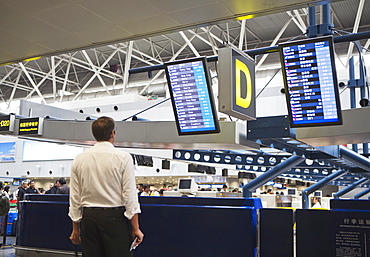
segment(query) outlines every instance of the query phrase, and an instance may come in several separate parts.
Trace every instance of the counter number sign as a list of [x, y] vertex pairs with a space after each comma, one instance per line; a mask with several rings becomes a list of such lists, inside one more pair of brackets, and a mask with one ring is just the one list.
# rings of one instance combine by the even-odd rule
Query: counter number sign
[[35, 118], [28, 118], [20, 119], [19, 122], [19, 127], [18, 134], [21, 135], [42, 135], [42, 132], [43, 118], [37, 117]]
[[12, 132], [14, 131], [14, 127], [15, 115], [3, 115], [5, 116], [0, 116], [0, 132]]

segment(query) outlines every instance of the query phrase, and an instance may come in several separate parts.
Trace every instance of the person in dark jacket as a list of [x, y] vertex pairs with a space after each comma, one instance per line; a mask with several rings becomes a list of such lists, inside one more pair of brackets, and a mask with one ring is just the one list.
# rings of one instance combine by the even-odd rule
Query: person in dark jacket
[[57, 194], [70, 194], [70, 189], [66, 184], [66, 179], [64, 178], [60, 178], [58, 181], [60, 185], [60, 186], [57, 191]]
[[60, 185], [59, 182], [59, 180], [56, 180], [55, 184], [51, 183], [52, 187], [49, 187], [51, 188], [44, 193], [46, 194], [57, 194], [57, 191]]
[[28, 194], [40, 194], [39, 190], [35, 187], [35, 180], [34, 182], [33, 180], [29, 182], [29, 186], [26, 190], [25, 193]]

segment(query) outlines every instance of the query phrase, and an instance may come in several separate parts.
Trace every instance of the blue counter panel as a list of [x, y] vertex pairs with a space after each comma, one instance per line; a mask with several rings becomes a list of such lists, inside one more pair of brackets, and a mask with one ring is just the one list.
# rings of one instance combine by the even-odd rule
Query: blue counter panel
[[256, 256], [256, 213], [255, 209], [247, 207], [215, 207], [193, 206], [180, 206], [149, 205], [143, 204], [140, 219], [140, 225], [145, 235], [145, 241], [135, 251], [135, 257], [144, 257], [149, 253], [154, 256], [169, 257], [179, 257], [200, 256], [204, 257], [225, 256]]
[[68, 202], [37, 201], [22, 201], [20, 204], [20, 210], [18, 216], [18, 221], [19, 225], [18, 227], [16, 244], [20, 246], [31, 247], [36, 247], [72, 251], [74, 250], [72, 243], [69, 239], [72, 229], [72, 223], [68, 215], [69, 207]]
[[260, 240], [259, 247], [261, 257], [277, 256], [292, 257], [294, 256], [294, 236], [293, 232], [294, 218], [294, 211], [291, 209], [269, 209], [265, 208], [260, 210], [259, 223], [259, 236]]
[[[145, 240], [135, 251], [135, 257], [145, 257], [149, 254], [155, 256], [167, 257], [212, 256], [256, 256], [256, 211], [261, 205], [260, 199], [199, 198], [163, 197], [140, 197], [142, 213], [139, 217], [140, 221], [140, 227], [145, 235]], [[20, 201], [19, 220], [19, 230], [17, 234], [17, 246], [73, 251], [73, 246], [69, 239], [72, 228], [71, 220], [68, 215], [68, 196], [52, 195], [29, 195], [26, 201]]]
[[180, 204], [184, 205], [188, 205], [217, 206], [243, 206], [252, 207], [256, 209], [262, 208], [262, 204], [260, 198], [223, 198], [194, 197], [139, 197], [140, 203], [145, 204], [153, 204], [176, 205]]

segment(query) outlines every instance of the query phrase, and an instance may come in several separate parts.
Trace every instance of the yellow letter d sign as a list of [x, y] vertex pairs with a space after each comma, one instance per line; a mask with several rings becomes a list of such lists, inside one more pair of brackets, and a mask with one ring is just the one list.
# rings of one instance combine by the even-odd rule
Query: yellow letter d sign
[[[252, 101], [252, 95], [253, 85], [251, 75], [249, 70], [246, 64], [241, 61], [237, 59], [235, 59], [235, 73], [236, 71], [235, 78], [235, 101], [236, 105], [241, 107], [244, 108], [248, 108], [250, 105]], [[246, 80], [246, 84], [242, 84], [241, 76], [242, 71], [244, 73]], [[246, 97], [244, 98], [243, 99], [242, 92], [243, 87], [246, 87]]]

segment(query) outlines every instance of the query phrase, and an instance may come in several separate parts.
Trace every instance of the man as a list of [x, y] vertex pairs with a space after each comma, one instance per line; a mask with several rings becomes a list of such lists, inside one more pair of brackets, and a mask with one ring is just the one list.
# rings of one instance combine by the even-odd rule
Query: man
[[[143, 240], [144, 235], [139, 228], [138, 215], [141, 211], [136, 190], [134, 170], [131, 155], [123, 151], [114, 148], [113, 144], [115, 137], [115, 124], [113, 119], [108, 117], [101, 117], [92, 123], [92, 132], [97, 142], [93, 147], [78, 155], [73, 162], [72, 167], [70, 183], [70, 203], [69, 216], [71, 217], [73, 227], [70, 239], [74, 244], [78, 244], [82, 242], [82, 248], [83, 256], [94, 257], [108, 256], [113, 257], [132, 256], [132, 252], [130, 252], [130, 246], [134, 238], [136, 241], [136, 245], [140, 244]], [[81, 224], [81, 235], [80, 232], [80, 222]]]
[[50, 183], [49, 188], [51, 188], [44, 193], [46, 194], [57, 194], [57, 191], [60, 185], [59, 183], [59, 179], [58, 181], [57, 179], [54, 186], [54, 183]]
[[143, 189], [144, 187], [144, 189], [142, 193], [141, 192], [140, 196], [150, 196], [151, 192], [150, 191], [150, 186], [148, 185], [144, 185]]
[[139, 197], [144, 190], [144, 185], [141, 183], [140, 182], [137, 186], [137, 191]]
[[66, 179], [64, 178], [60, 178], [58, 181], [60, 186], [59, 187], [57, 190], [57, 194], [70, 194], [70, 189], [66, 184]]
[[35, 187], [35, 180], [34, 182], [33, 180], [29, 182], [29, 186], [25, 191], [26, 194], [40, 194], [39, 190]]

